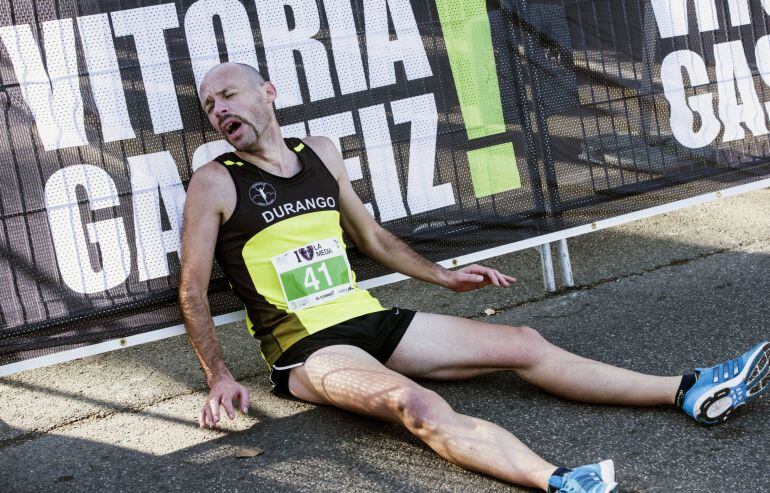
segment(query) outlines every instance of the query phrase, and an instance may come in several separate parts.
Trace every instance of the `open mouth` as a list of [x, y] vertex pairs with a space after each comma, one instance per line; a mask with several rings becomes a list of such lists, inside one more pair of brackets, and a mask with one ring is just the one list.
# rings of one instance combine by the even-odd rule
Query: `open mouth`
[[227, 136], [231, 136], [235, 134], [240, 128], [242, 124], [237, 121], [233, 121], [226, 125], [224, 129]]

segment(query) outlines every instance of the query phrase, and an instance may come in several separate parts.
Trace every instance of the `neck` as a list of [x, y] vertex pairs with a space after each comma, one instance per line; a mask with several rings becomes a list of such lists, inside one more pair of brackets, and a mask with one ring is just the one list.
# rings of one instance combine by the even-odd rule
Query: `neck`
[[298, 160], [293, 152], [288, 149], [284, 142], [280, 129], [277, 125], [271, 125], [266, 130], [259, 138], [255, 145], [250, 148], [242, 150], [236, 150], [235, 154], [242, 159], [251, 163], [261, 168], [270, 173], [285, 177], [292, 176], [298, 172], [299, 164]]

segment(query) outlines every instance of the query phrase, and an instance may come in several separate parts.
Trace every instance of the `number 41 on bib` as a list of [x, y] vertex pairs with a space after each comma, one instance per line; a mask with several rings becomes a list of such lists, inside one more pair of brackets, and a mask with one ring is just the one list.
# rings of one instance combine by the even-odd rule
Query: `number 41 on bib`
[[272, 262], [280, 283], [288, 309], [294, 311], [326, 303], [352, 290], [353, 286], [350, 266], [343, 247], [338, 239], [332, 238], [316, 242], [299, 249], [291, 250], [273, 258]]

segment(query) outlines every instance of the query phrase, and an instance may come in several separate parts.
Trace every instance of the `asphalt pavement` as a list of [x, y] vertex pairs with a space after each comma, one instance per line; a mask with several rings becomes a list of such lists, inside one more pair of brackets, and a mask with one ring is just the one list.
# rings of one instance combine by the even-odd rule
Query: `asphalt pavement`
[[[0, 379], [0, 491], [258, 491], [263, 492], [388, 491], [526, 491], [448, 464], [400, 427], [328, 408], [277, 398], [268, 393], [267, 371], [242, 323], [220, 328], [226, 358], [235, 376], [253, 393], [251, 411], [217, 430], [199, 430], [194, 420], [207, 392], [196, 358], [183, 336]], [[577, 287], [549, 295], [544, 292], [535, 250], [523, 251], [484, 262], [518, 277], [517, 287], [456, 294], [411, 280], [373, 290], [385, 304], [482, 319], [492, 323], [534, 326], [549, 340], [579, 354], [640, 371], [658, 374], [679, 374], [696, 366], [712, 365], [740, 353], [760, 340], [770, 338], [768, 298], [770, 283], [770, 190], [762, 190], [571, 239], [569, 244]], [[725, 425], [703, 428], [673, 408], [627, 408], [570, 403], [541, 392], [507, 372], [461, 382], [420, 382], [441, 394], [459, 412], [487, 419], [505, 427], [550, 461], [568, 466], [614, 458], [621, 492], [747, 492], [765, 488], [770, 481], [770, 397], [739, 410]], [[260, 453], [252, 458], [234, 457], [244, 447]]]

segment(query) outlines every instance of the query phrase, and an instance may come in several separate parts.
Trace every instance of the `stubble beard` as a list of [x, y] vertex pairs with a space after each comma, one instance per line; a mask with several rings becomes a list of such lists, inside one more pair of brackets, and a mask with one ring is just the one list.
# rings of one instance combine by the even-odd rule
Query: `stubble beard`
[[253, 123], [247, 121], [243, 119], [240, 119], [241, 125], [246, 126], [252, 129], [253, 135], [253, 140], [241, 143], [240, 146], [233, 142], [226, 135], [226, 140], [237, 150], [243, 152], [252, 153], [258, 150], [259, 148], [258, 144], [259, 140], [259, 133]]

